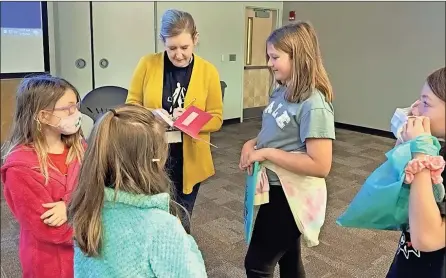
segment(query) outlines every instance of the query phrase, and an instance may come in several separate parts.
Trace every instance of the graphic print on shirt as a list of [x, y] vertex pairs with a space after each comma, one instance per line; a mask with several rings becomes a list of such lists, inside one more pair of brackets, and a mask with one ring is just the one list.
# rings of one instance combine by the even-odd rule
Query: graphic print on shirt
[[275, 100], [273, 100], [264, 111], [265, 114], [269, 114], [274, 117], [275, 120], [277, 125], [280, 129], [282, 129], [291, 121], [291, 117], [289, 115], [287, 110], [286, 109], [281, 109], [283, 106], [282, 102], [277, 105]]
[[179, 83], [181, 82], [176, 82], [176, 87], [172, 95], [172, 97], [168, 97], [168, 102], [172, 103], [169, 113], [172, 114], [173, 112], [174, 107], [183, 107], [184, 102], [185, 94], [186, 89]]
[[402, 252], [405, 258], [408, 259], [409, 259], [411, 254], [412, 254], [419, 258], [421, 255], [420, 251], [414, 248], [413, 247], [409, 235], [405, 233], [402, 233], [402, 235], [400, 239], [399, 246], [397, 251], [397, 255]]

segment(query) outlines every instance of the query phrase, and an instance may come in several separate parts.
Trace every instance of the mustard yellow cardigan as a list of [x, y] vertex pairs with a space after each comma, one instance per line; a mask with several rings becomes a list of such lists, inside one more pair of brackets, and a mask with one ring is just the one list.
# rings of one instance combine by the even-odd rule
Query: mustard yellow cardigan
[[[217, 69], [210, 63], [197, 55], [194, 55], [194, 66], [184, 102], [186, 106], [193, 101], [193, 105], [211, 114], [214, 117], [204, 126], [199, 135], [201, 139], [210, 142], [210, 133], [218, 131], [221, 127], [223, 122], [222, 111], [223, 105], [221, 88], [219, 76]], [[134, 73], [128, 92], [126, 103], [136, 103], [150, 109], [155, 109], [162, 108], [163, 81], [164, 65], [164, 52], [147, 55], [141, 58]], [[183, 140], [183, 190], [184, 194], [191, 194], [194, 185], [201, 182], [214, 175], [215, 171], [209, 144], [192, 138], [184, 133]]]

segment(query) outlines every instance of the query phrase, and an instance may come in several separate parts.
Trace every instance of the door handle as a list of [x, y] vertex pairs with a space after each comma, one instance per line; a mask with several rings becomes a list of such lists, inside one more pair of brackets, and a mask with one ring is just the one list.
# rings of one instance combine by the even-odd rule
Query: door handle
[[84, 59], [80, 58], [76, 60], [75, 63], [76, 68], [81, 69], [85, 68], [87, 63], [86, 62]]
[[247, 33], [246, 36], [247, 36], [246, 41], [246, 51], [245, 64], [247, 65], [251, 65], [252, 63], [252, 47], [253, 29], [253, 17], [248, 17]]
[[99, 61], [99, 63], [100, 67], [105, 69], [106, 68], [108, 67], [109, 63], [109, 61], [107, 59], [103, 58]]

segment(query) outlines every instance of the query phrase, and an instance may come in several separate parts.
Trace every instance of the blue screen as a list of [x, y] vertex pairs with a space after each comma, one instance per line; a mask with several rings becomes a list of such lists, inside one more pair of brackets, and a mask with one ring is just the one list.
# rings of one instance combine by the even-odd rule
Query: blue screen
[[41, 2], [0, 2], [1, 13], [0, 22], [0, 27], [6, 29], [42, 29], [41, 6]]
[[41, 72], [45, 71], [45, 40], [44, 35], [47, 25], [45, 2], [35, 1], [28, 1], [22, 2], [18, 1], [8, 2], [0, 0], [0, 18], [1, 50], [1, 74], [20, 73]]

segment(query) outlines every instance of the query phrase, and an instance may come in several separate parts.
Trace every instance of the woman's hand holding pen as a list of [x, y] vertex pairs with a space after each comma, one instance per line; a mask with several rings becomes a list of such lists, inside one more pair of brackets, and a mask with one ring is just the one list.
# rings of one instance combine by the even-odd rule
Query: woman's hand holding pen
[[173, 111], [173, 120], [175, 120], [181, 116], [185, 111], [187, 109], [183, 108], [177, 107], [179, 108], [175, 108]]
[[173, 119], [174, 121], [182, 115], [186, 110], [186, 109], [194, 103], [196, 99], [194, 98], [193, 100], [183, 107], [179, 107], [174, 109], [173, 112]]

